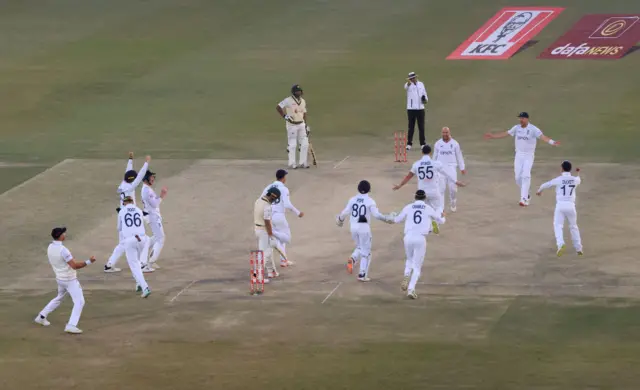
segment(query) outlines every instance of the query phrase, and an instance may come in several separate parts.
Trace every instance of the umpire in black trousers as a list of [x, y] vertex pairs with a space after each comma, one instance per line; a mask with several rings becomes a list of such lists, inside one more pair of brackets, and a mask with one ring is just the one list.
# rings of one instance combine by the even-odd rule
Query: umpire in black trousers
[[428, 100], [427, 92], [423, 83], [417, 79], [415, 72], [410, 72], [408, 75], [406, 84], [404, 86], [407, 96], [408, 137], [406, 149], [410, 151], [412, 144], [416, 121], [418, 125], [420, 146], [426, 145], [425, 136], [425, 105]]

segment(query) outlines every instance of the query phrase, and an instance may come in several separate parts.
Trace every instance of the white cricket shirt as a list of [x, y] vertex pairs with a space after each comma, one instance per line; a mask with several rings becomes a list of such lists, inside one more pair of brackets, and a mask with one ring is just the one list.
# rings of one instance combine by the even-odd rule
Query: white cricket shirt
[[[370, 225], [371, 217], [381, 220], [385, 217], [380, 213], [374, 200], [367, 194], [358, 194], [350, 199], [340, 215], [340, 217], [343, 221], [347, 215], [350, 215], [350, 226], [351, 230], [358, 229], [362, 229], [370, 231]], [[361, 216], [365, 218], [367, 222], [359, 222]]]
[[428, 97], [426, 89], [424, 85], [421, 81], [417, 81], [415, 84], [411, 82], [408, 87], [406, 82], [404, 83], [404, 87], [406, 91], [407, 99], [407, 110], [422, 110], [426, 107], [422, 102], [422, 96], [426, 96], [425, 97], [428, 102]]
[[69, 250], [63, 245], [61, 241], [54, 241], [48, 246], [48, 258], [54, 272], [57, 280], [64, 281], [69, 281], [77, 278], [77, 272], [67, 264], [73, 257]]
[[120, 239], [123, 240], [136, 236], [142, 237], [146, 234], [143, 222], [143, 213], [138, 207], [133, 204], [129, 204], [122, 207], [118, 215], [118, 221], [117, 226], [120, 233]]
[[432, 160], [429, 155], [423, 155], [423, 157], [412, 165], [411, 172], [418, 178], [418, 189], [423, 190], [427, 193], [439, 193], [438, 174], [446, 175], [444, 176], [454, 183], [456, 180], [444, 170], [441, 162]]
[[533, 124], [529, 123], [524, 129], [520, 124], [513, 126], [508, 132], [508, 134], [515, 138], [515, 147], [516, 153], [527, 154], [531, 155], [535, 154], [537, 139], [543, 135], [542, 131]]
[[162, 200], [155, 192], [152, 187], [144, 183], [141, 192], [141, 196], [143, 204], [144, 210], [148, 215], [150, 219], [161, 219], [159, 207]]
[[405, 206], [401, 212], [393, 219], [396, 224], [405, 220], [404, 235], [421, 235], [426, 236], [431, 231], [432, 221], [433, 219], [439, 224], [443, 224], [445, 221], [434, 209], [421, 200], [416, 200], [416, 201]]
[[272, 207], [268, 200], [262, 196], [257, 199], [254, 205], [254, 220], [255, 228], [265, 230], [265, 221], [268, 220], [270, 221], [272, 218]]
[[555, 178], [541, 185], [538, 192], [540, 192], [553, 186], [556, 186], [556, 203], [567, 202], [575, 203], [576, 199], [576, 187], [581, 184], [581, 178], [578, 176], [572, 176], [570, 172], [563, 172], [562, 175]]
[[272, 210], [273, 214], [284, 214], [287, 209], [292, 211], [298, 216], [300, 215], [300, 211], [291, 203], [290, 198], [290, 194], [288, 189], [285, 184], [277, 180], [271, 184], [266, 187], [263, 191], [261, 196], [265, 197], [267, 192], [269, 188], [274, 187], [279, 188], [281, 195], [272, 205]]
[[451, 138], [447, 143], [442, 139], [438, 140], [434, 146], [434, 160], [439, 161], [445, 165], [459, 167], [460, 171], [465, 169], [465, 164], [464, 160], [459, 143], [455, 139]]
[[286, 114], [290, 116], [294, 122], [304, 122], [304, 114], [307, 112], [305, 99], [301, 97], [298, 101], [294, 96], [289, 96], [283, 100], [278, 104], [281, 108], [285, 110]]

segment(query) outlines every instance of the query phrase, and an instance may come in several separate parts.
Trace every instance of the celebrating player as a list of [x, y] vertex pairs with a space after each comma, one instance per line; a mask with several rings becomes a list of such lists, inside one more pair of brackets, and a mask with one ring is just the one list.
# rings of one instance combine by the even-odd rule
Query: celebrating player
[[[291, 211], [301, 218], [304, 216], [304, 213], [298, 210], [291, 202], [288, 188], [286, 186], [286, 176], [288, 173], [286, 170], [280, 169], [276, 171], [276, 181], [269, 185], [263, 190], [262, 197], [265, 197], [270, 188], [274, 187], [278, 188], [281, 194], [280, 198], [276, 199], [272, 205], [272, 220], [273, 234], [280, 242], [280, 246], [286, 250], [286, 245], [291, 243], [291, 232], [285, 213], [287, 209]], [[288, 259], [285, 259], [284, 256], [280, 256], [280, 267], [286, 267], [294, 263]]]
[[136, 292], [142, 292], [142, 297], [146, 298], [150, 295], [151, 291], [144, 277], [142, 270], [142, 265], [146, 263], [148, 257], [149, 245], [149, 239], [146, 235], [143, 223], [143, 212], [135, 205], [132, 197], [124, 197], [123, 204], [118, 216], [118, 231], [120, 232], [121, 244], [125, 249], [126, 257], [133, 276], [136, 282]]
[[555, 186], [556, 188], [556, 206], [554, 214], [554, 229], [557, 245], [557, 256], [561, 257], [565, 249], [563, 233], [564, 221], [568, 219], [573, 245], [579, 256], [583, 256], [583, 251], [579, 229], [577, 223], [577, 214], [575, 205], [576, 197], [576, 187], [582, 183], [579, 174], [579, 169], [576, 170], [578, 173], [575, 177], [571, 174], [572, 164], [568, 161], [563, 161], [561, 165], [562, 171], [561, 175], [541, 185], [535, 195], [541, 196], [543, 190]]
[[[135, 190], [142, 181], [147, 171], [149, 162], [151, 160], [150, 156], [146, 156], [144, 164], [139, 172], [133, 171], [133, 152], [129, 152], [129, 157], [124, 177], [124, 179], [118, 187], [117, 192], [119, 196], [119, 205], [115, 211], [119, 212], [123, 204], [123, 199], [130, 196], [133, 200], [134, 204], [136, 199], [135, 194]], [[115, 267], [121, 256], [124, 254], [125, 250], [120, 244], [122, 240], [120, 236], [118, 243], [104, 268], [105, 273], [121, 272], [121, 269]]]
[[521, 112], [518, 116], [520, 124], [513, 126], [510, 130], [496, 133], [486, 133], [484, 139], [498, 139], [510, 136], [515, 137], [515, 149], [516, 151], [514, 163], [515, 180], [521, 191], [519, 205], [525, 207], [529, 205], [530, 201], [530, 196], [531, 170], [533, 165], [536, 146], [538, 138], [547, 143], [553, 146], [559, 146], [560, 142], [552, 139], [544, 135], [541, 130], [529, 122], [529, 114], [526, 112]]
[[[288, 166], [294, 170], [299, 166], [302, 168], [309, 168], [307, 161], [309, 142], [308, 136], [306, 100], [302, 97], [303, 93], [302, 89], [297, 83], [291, 87], [291, 95], [283, 100], [276, 106], [276, 110], [286, 122], [286, 126], [288, 142]], [[299, 164], [296, 164], [296, 152], [299, 143], [300, 148], [299, 159]]]
[[415, 288], [418, 280], [421, 274], [421, 270], [426, 252], [426, 237], [430, 230], [433, 221], [439, 224], [445, 223], [445, 218], [431, 207], [425, 203], [426, 193], [422, 190], [418, 190], [415, 195], [415, 201], [404, 207], [400, 214], [395, 217], [392, 213], [388, 218], [394, 223], [405, 221], [404, 234], [404, 241], [406, 256], [406, 260], [403, 281], [401, 285], [401, 289], [408, 292], [408, 297], [412, 299], [418, 298]]
[[336, 218], [336, 223], [339, 227], [343, 226], [346, 216], [350, 214], [350, 226], [352, 237], [356, 247], [347, 263], [347, 271], [352, 274], [354, 262], [360, 261], [360, 268], [358, 276], [358, 280], [365, 282], [370, 281], [369, 274], [369, 270], [371, 262], [371, 255], [372, 237], [370, 225], [370, 216], [385, 222], [389, 222], [388, 218], [379, 212], [376, 203], [368, 194], [371, 189], [370, 183], [363, 179], [358, 185], [358, 190], [359, 194], [351, 198], [342, 212]]
[[67, 229], [64, 227], [57, 227], [52, 230], [51, 234], [53, 241], [48, 248], [48, 258], [54, 272], [58, 286], [58, 293], [56, 297], [50, 301], [34, 320], [38, 324], [49, 327], [50, 323], [46, 317], [52, 312], [58, 308], [64, 298], [68, 293], [71, 297], [73, 302], [73, 306], [70, 318], [65, 328], [65, 332], [73, 334], [81, 334], [83, 331], [77, 327], [85, 302], [81, 286], [77, 279], [77, 270], [93, 263], [96, 259], [92, 255], [88, 260], [81, 262], [77, 262], [67, 248], [62, 243], [66, 238], [66, 233]]
[[[444, 170], [454, 179], [458, 180], [458, 167], [460, 167], [460, 171], [463, 175], [467, 173], [465, 169], [464, 162], [460, 145], [455, 139], [451, 138], [451, 130], [447, 127], [442, 127], [442, 138], [437, 141], [434, 146], [435, 150], [433, 157], [434, 161], [440, 161]], [[456, 195], [458, 192], [458, 186], [454, 186], [444, 175], [439, 175], [441, 181], [437, 184], [440, 186], [440, 198], [444, 209], [445, 192], [447, 188], [447, 183], [449, 183], [449, 207], [454, 214], [457, 208]]]
[[[414, 163], [410, 171], [400, 184], [394, 186], [392, 190], [398, 190], [403, 186], [414, 176], [418, 176], [418, 188], [424, 191], [426, 195], [426, 202], [441, 215], [443, 215], [444, 203], [440, 196], [441, 192], [439, 188], [439, 174], [443, 175], [450, 181], [461, 187], [465, 186], [463, 182], [458, 181], [443, 168], [443, 164], [439, 161], [432, 160], [430, 156], [431, 152], [431, 145], [424, 145], [422, 148], [423, 157]], [[439, 234], [439, 228], [436, 220], [432, 220], [432, 225], [433, 233]]]
[[143, 272], [151, 272], [155, 269], [159, 269], [157, 261], [164, 245], [165, 237], [162, 221], [162, 217], [160, 213], [160, 204], [165, 198], [168, 191], [166, 187], [163, 187], [159, 197], [152, 188], [155, 182], [156, 176], [155, 172], [147, 171], [143, 180], [143, 186], [141, 192], [142, 201], [144, 210], [147, 214], [147, 221], [152, 231], [153, 235], [151, 239], [151, 256], [146, 264], [143, 263]]

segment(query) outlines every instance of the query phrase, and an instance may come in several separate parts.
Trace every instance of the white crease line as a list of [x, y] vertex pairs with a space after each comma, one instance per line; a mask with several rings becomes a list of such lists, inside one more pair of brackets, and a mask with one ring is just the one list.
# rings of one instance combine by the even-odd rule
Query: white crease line
[[179, 296], [194, 284], [196, 283], [196, 280], [193, 280], [192, 282], [185, 287], [172, 298], [169, 302], [169, 303], [173, 303]]
[[334, 164], [334, 169], [335, 169], [339, 166], [351, 156], [346, 156], [346, 157], [335, 165]]
[[66, 159], [54, 165], [47, 168], [41, 172], [29, 178], [23, 182], [13, 187], [2, 193], [0, 193], [0, 197], [5, 197], [19, 189], [25, 187], [25, 186], [43, 176], [52, 170], [59, 167], [71, 162], [75, 161], [75, 159]]
[[342, 282], [340, 282], [325, 298], [321, 303], [322, 304], [324, 304], [338, 288], [341, 286]]

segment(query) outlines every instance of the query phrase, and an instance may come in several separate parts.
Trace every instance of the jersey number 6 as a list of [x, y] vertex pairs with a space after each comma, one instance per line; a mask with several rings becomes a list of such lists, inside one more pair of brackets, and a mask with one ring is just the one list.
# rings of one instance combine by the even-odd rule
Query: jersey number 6
[[416, 210], [414, 213], [413, 218], [414, 224], [419, 225], [422, 221], [422, 211], [420, 210]]
[[126, 213], [124, 217], [124, 222], [127, 227], [131, 227], [135, 225], [136, 227], [140, 227], [142, 223], [140, 216], [138, 213], [130, 214], [132, 213]]
[[418, 177], [420, 180], [424, 180], [425, 178], [429, 180], [433, 179], [434, 174], [433, 170], [433, 166], [428, 166], [424, 167], [420, 166], [422, 167], [418, 167]]

